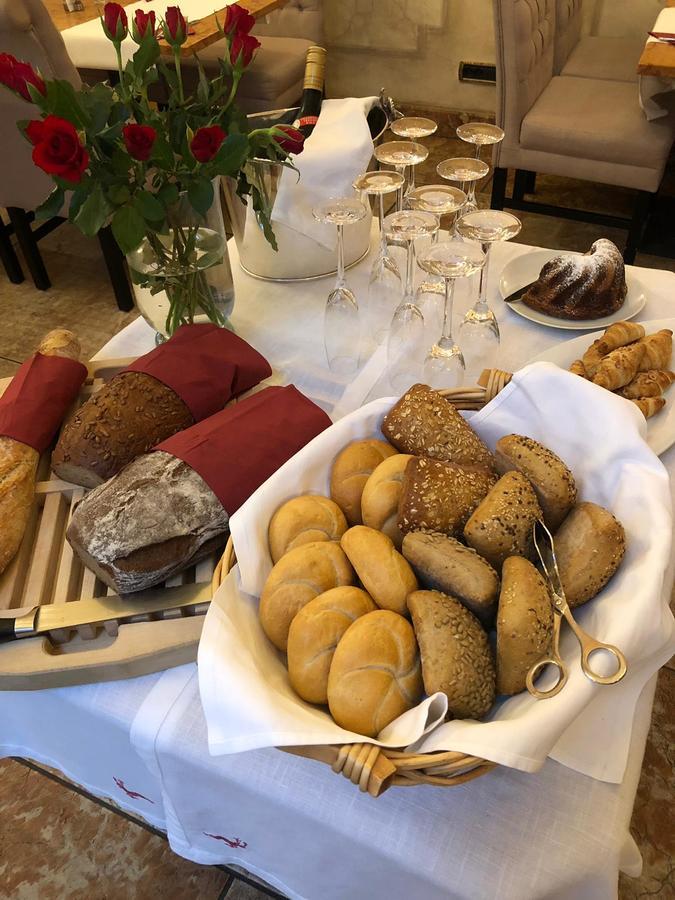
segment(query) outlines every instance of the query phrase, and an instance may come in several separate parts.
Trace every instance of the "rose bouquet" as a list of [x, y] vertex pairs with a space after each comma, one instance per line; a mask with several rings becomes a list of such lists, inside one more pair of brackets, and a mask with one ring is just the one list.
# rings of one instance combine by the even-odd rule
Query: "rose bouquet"
[[[224, 316], [209, 272], [222, 263], [226, 248], [221, 235], [206, 227], [206, 218], [214, 203], [214, 189], [220, 176], [234, 177], [240, 197], [249, 197], [269, 241], [275, 246], [273, 231], [257, 189], [246, 179], [245, 164], [250, 158], [267, 157], [292, 166], [290, 154], [302, 151], [302, 134], [286, 125], [252, 130], [235, 102], [238, 85], [260, 44], [250, 33], [255, 19], [237, 3], [228, 7], [221, 30], [227, 46], [216, 77], [208, 77], [195, 53], [196, 89], [190, 96], [185, 90], [180, 48], [189, 34], [189, 24], [179, 7], [169, 7], [159, 22], [153, 11], [136, 10], [130, 26], [123, 6], [107, 2], [100, 22], [116, 53], [120, 78], [116, 84], [100, 83], [77, 90], [65, 80], [46, 80], [28, 64], [0, 53], [0, 82], [38, 110], [41, 117], [17, 123], [32, 146], [32, 161], [54, 179], [55, 187], [36, 213], [37, 219], [55, 216], [67, 205], [67, 218], [88, 236], [109, 225], [122, 252], [128, 255], [134, 281], [155, 293], [165, 289], [170, 302], [165, 331], [170, 334], [182, 323], [191, 322], [197, 312], [204, 312], [213, 321], [223, 325]], [[121, 44], [130, 35], [137, 46], [132, 58], [123, 66]], [[163, 103], [150, 99], [161, 84]]]

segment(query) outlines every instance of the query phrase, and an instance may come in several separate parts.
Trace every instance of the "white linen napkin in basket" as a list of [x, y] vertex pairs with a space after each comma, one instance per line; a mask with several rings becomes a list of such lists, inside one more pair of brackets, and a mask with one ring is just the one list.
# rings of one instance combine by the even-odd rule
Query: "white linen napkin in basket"
[[[645, 424], [639, 412], [620, 398], [550, 364], [537, 363], [524, 368], [486, 408], [472, 417], [472, 425], [492, 448], [499, 437], [512, 432], [529, 435], [555, 450], [575, 472], [581, 498], [597, 502], [612, 510], [627, 530], [628, 552], [620, 570], [600, 596], [575, 613], [582, 626], [599, 639], [620, 646], [628, 660], [628, 674], [619, 685], [603, 686], [588, 682], [580, 670], [578, 645], [567, 627], [563, 625], [562, 655], [569, 667], [569, 683], [558, 696], [539, 702], [526, 693], [499, 702], [487, 722], [460, 720], [434, 725], [441, 711], [438, 699], [392, 724], [380, 738], [390, 746], [405, 733], [420, 751], [456, 750], [527, 771], [536, 771], [550, 755], [572, 768], [602, 780], [620, 782], [625, 767], [635, 703], [644, 684], [673, 652], [675, 632], [664, 577], [670, 554], [672, 528], [668, 476], [662, 464], [644, 442]], [[276, 472], [229, 521], [240, 567], [217, 592], [206, 619], [199, 650], [200, 691], [208, 727], [210, 752], [215, 755], [264, 746], [344, 742], [344, 733], [323, 709], [303, 704], [290, 688], [282, 656], [272, 649], [259, 626], [255, 601], [272, 566], [267, 547], [267, 524], [277, 505], [302, 492], [328, 493], [331, 461], [348, 441], [378, 435], [382, 417], [394, 400], [377, 400], [347, 416], [318, 437]]]
[[301, 176], [289, 169], [284, 170], [281, 176], [272, 214], [272, 222], [278, 222], [310, 238], [329, 250], [336, 249], [336, 227], [318, 223], [312, 213], [313, 208], [331, 197], [354, 196], [353, 181], [367, 169], [373, 153], [373, 143], [366, 116], [376, 102], [376, 97], [324, 100], [316, 126], [305, 143], [303, 152], [292, 160]]

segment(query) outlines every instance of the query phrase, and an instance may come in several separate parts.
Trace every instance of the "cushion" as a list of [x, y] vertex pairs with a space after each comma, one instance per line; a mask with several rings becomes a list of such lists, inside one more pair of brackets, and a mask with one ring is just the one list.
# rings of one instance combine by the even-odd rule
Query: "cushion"
[[662, 169], [672, 145], [675, 122], [671, 119], [648, 122], [639, 106], [637, 89], [634, 83], [577, 77], [557, 76], [551, 80], [522, 121], [520, 143], [523, 148], [583, 159], [597, 160], [610, 163]]
[[637, 65], [644, 46], [645, 37], [637, 34], [636, 38], [590, 36], [582, 38], [572, 51], [560, 74], [564, 76], [571, 76], [631, 82], [638, 82]]

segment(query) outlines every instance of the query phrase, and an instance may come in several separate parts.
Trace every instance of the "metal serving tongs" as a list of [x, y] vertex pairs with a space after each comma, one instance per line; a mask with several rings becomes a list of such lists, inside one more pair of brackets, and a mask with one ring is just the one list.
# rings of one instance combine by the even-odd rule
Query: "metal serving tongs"
[[[581, 646], [581, 664], [584, 674], [592, 681], [599, 684], [613, 684], [618, 682], [626, 675], [627, 665], [624, 655], [617, 647], [597, 641], [585, 632], [575, 621], [564, 594], [556, 559], [552, 535], [541, 520], [537, 520], [533, 527], [534, 544], [540, 559], [549, 586], [554, 615], [553, 644], [551, 653], [541, 659], [531, 667], [526, 678], [527, 689], [536, 699], [547, 699], [559, 693], [567, 682], [568, 670], [559, 653], [560, 632], [563, 618], [567, 620]], [[614, 674], [606, 676], [598, 674], [590, 666], [589, 658], [597, 650], [602, 650], [611, 654], [617, 662], [617, 668]], [[558, 678], [555, 684], [549, 690], [543, 691], [536, 688], [534, 682], [548, 664], [557, 670]]]

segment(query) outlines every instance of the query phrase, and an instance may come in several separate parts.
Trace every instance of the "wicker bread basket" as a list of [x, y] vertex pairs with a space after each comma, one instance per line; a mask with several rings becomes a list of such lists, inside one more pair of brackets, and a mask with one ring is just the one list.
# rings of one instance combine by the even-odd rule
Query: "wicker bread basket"
[[[474, 779], [494, 769], [496, 764], [477, 757], [451, 751], [421, 754], [381, 747], [369, 743], [284, 747], [278, 749], [328, 764], [334, 771], [348, 778], [364, 792], [376, 797], [392, 786], [407, 786], [424, 784], [447, 787], [459, 785]], [[492, 369], [483, 371], [476, 388], [445, 389], [438, 392], [459, 409], [478, 410], [492, 399], [511, 379], [510, 373]], [[225, 551], [214, 572], [212, 583], [214, 595], [236, 562], [232, 538], [227, 541]]]

